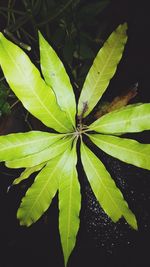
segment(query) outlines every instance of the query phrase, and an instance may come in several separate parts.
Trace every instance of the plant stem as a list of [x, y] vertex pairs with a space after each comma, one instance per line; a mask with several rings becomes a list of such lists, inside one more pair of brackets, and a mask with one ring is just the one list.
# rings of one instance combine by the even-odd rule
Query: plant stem
[[42, 26], [54, 20], [58, 17], [72, 4], [73, 0], [69, 0], [64, 6], [55, 13], [54, 14], [54, 15], [48, 18], [42, 22], [39, 23], [38, 26]]

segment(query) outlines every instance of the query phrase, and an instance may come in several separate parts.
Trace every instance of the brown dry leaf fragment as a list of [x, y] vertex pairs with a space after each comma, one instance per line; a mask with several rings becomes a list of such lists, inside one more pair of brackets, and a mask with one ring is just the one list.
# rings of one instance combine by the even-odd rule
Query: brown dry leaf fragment
[[126, 106], [130, 100], [134, 98], [137, 94], [138, 83], [136, 83], [133, 88], [127, 91], [127, 92], [120, 96], [115, 97], [111, 103], [109, 103], [107, 102], [102, 105], [101, 104], [100, 110], [97, 111], [95, 115], [95, 118], [99, 118], [105, 114], [113, 111], [122, 107]]

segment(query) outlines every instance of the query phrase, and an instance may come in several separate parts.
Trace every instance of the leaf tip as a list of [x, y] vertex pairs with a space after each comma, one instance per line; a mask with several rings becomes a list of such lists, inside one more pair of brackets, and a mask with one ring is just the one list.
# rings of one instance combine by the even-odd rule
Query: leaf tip
[[12, 185], [17, 185], [19, 182], [17, 177], [13, 182]]
[[131, 225], [134, 230], [138, 231], [138, 226], [136, 218], [136, 216], [132, 225]]
[[38, 30], [38, 34], [39, 38], [43, 36], [42, 35], [40, 31], [41, 30]]
[[131, 211], [130, 209], [129, 212], [130, 210], [129, 214], [130, 212], [130, 216], [124, 216], [124, 218], [125, 218], [127, 222], [132, 228], [133, 229], [137, 231], [138, 230], [138, 226], [137, 221], [135, 216]]
[[117, 29], [117, 31], [121, 34], [126, 34], [127, 28], [128, 30], [128, 26], [127, 22], [124, 23], [119, 25]]
[[122, 24], [122, 26], [124, 29], [125, 30], [129, 29], [128, 28], [128, 26], [127, 22], [126, 22]]
[[20, 207], [17, 212], [17, 218], [19, 221], [20, 226], [31, 226], [29, 225], [28, 225], [27, 221], [26, 223], [25, 221], [23, 217], [24, 217], [22, 211], [21, 207]]

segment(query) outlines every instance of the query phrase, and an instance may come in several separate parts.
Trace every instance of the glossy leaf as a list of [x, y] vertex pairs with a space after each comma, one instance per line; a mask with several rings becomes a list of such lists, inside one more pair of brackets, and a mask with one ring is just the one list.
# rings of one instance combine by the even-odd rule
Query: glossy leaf
[[62, 110], [66, 111], [67, 114], [73, 126], [75, 126], [75, 122], [76, 106], [75, 98], [72, 86], [68, 75], [67, 74], [63, 64], [59, 58], [56, 53], [46, 40], [44, 38], [40, 32], [39, 31], [40, 52], [40, 59], [42, 72], [44, 77], [47, 84], [52, 88], [56, 95], [58, 103], [60, 106]]
[[17, 213], [17, 217], [20, 221], [20, 224], [23, 225], [29, 226], [33, 223], [37, 221], [48, 208], [50, 204], [58, 189], [58, 178], [64, 165], [64, 163], [66, 159], [66, 153], [63, 153], [65, 154], [54, 158], [50, 161], [47, 164], [36, 177], [35, 181], [31, 187], [27, 191], [25, 196], [22, 200], [21, 205]]
[[60, 212], [59, 217], [59, 228], [61, 240], [63, 251], [65, 263], [65, 267], [67, 264], [67, 262], [70, 255], [75, 245], [76, 240], [76, 236], [79, 228], [79, 215], [81, 203], [80, 186], [78, 180], [76, 168], [77, 160], [76, 150], [76, 146], [75, 144], [72, 150], [73, 151], [68, 151], [68, 156], [59, 179], [59, 208]]
[[82, 143], [81, 148], [81, 158], [84, 169], [90, 184], [95, 195], [101, 206], [107, 214], [112, 220], [113, 222], [117, 222], [122, 216], [125, 218], [129, 225], [130, 225], [135, 229], [137, 229], [137, 224], [135, 216], [129, 208], [127, 203], [124, 199], [122, 194], [115, 184], [115, 183], [108, 172], [105, 167], [102, 163], [86, 145]]
[[13, 181], [13, 185], [17, 185], [18, 184], [24, 180], [30, 177], [31, 175], [32, 174], [42, 169], [46, 164], [47, 163], [42, 163], [33, 167], [27, 168], [22, 172], [20, 176]]
[[78, 116], [86, 117], [92, 110], [102, 96], [115, 72], [118, 64], [122, 56], [125, 44], [127, 40], [126, 32], [127, 28], [127, 24], [126, 23], [122, 25], [121, 25], [112, 33], [98, 53], [94, 61], [92, 66], [89, 71], [84, 83], [79, 100], [78, 109]]
[[132, 164], [138, 167], [150, 170], [150, 144], [142, 144], [134, 140], [130, 139], [122, 138], [113, 136], [97, 134], [90, 134], [89, 136], [92, 141], [101, 149], [108, 154], [118, 159], [127, 163]]
[[4, 161], [17, 159], [21, 157], [25, 157], [25, 156], [39, 152], [54, 143], [61, 138], [61, 135], [50, 133], [38, 131], [29, 131], [31, 132], [21, 133], [9, 134], [4, 136], [0, 136], [0, 161]]
[[18, 98], [20, 99], [26, 109], [33, 115], [43, 122], [47, 127], [53, 128], [59, 132], [65, 132], [72, 131], [72, 127], [67, 118], [65, 112], [61, 111], [61, 110], [56, 101], [55, 95], [52, 89], [46, 85], [44, 81], [41, 77], [40, 73], [36, 67], [32, 63], [28, 57], [23, 51], [23, 50], [5, 38], [1, 32], [0, 34], [0, 64], [3, 71], [6, 79], [10, 87]]
[[129, 105], [123, 108], [116, 110], [105, 115], [100, 118], [90, 125], [89, 128], [90, 129], [100, 133], [105, 133], [109, 134], [118, 133], [136, 132], [140, 132], [146, 130], [150, 130], [150, 104], [146, 102], [146, 104], [133, 105]]
[[10, 161], [6, 161], [5, 165], [10, 168], [22, 168], [33, 167], [49, 160], [57, 156], [65, 151], [72, 142], [72, 138], [71, 137], [67, 137], [56, 142], [52, 145], [45, 149], [39, 152], [25, 157]]

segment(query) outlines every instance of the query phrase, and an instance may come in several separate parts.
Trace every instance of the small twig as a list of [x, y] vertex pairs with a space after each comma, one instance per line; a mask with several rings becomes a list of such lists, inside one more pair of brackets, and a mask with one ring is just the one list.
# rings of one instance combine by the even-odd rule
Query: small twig
[[10, 106], [10, 109], [14, 108], [14, 107], [21, 101], [17, 100]]
[[0, 82], [6, 79], [5, 78], [4, 76], [0, 78]]
[[11, 25], [10, 24], [9, 31], [14, 32], [16, 31], [24, 25], [30, 20], [30, 15], [28, 14], [24, 15], [26, 16], [22, 16], [22, 18], [19, 18], [16, 22], [15, 24]]
[[7, 15], [0, 10], [0, 14], [7, 19]]
[[7, 23], [7, 27], [8, 27], [10, 23], [11, 13], [10, 9], [11, 5], [11, 0], [9, 0], [8, 3], [8, 10]]
[[25, 34], [26, 38], [28, 35], [28, 40], [30, 37], [31, 40], [36, 41], [36, 38], [35, 38], [25, 30], [22, 28], [20, 28], [20, 32], [21, 31]]
[[25, 121], [27, 124], [30, 130], [33, 130], [31, 125], [28, 120], [29, 112], [27, 112], [25, 116]]
[[26, 13], [12, 8], [0, 7], [0, 11], [3, 10], [1, 11], [12, 12], [20, 15], [24, 15]]
[[4, 29], [4, 33], [9, 37], [10, 37], [11, 40], [18, 45], [24, 49], [28, 51], [31, 51], [31, 46], [28, 45], [22, 42], [19, 42], [21, 41], [17, 39], [11, 32], [6, 29]]
[[54, 20], [58, 17], [72, 4], [73, 0], [70, 0], [60, 9], [52, 16], [48, 18], [42, 22], [39, 23], [38, 26], [42, 26], [48, 23], [49, 23]]

